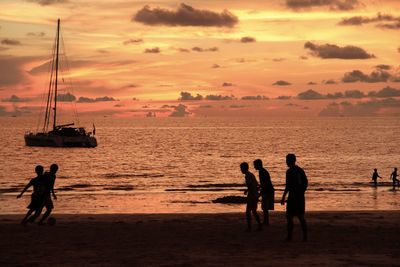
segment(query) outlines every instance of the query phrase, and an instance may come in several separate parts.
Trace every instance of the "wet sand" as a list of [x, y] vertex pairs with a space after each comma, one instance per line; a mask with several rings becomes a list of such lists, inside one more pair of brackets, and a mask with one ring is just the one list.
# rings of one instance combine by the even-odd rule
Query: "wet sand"
[[301, 241], [301, 232], [297, 221], [295, 221], [294, 237], [291, 243], [282, 241], [286, 234], [284, 212], [273, 212], [271, 218], [271, 226], [267, 227], [261, 232], [245, 232], [246, 228], [244, 214], [165, 214], [143, 215], [139, 214], [89, 215], [55, 215], [58, 223], [54, 226], [46, 226], [30, 225], [25, 228], [18, 223], [22, 216], [10, 215], [0, 215], [0, 266], [220, 266], [224, 265], [231, 266], [400, 266], [400, 212], [311, 212], [307, 214], [309, 229], [309, 241], [305, 243]]

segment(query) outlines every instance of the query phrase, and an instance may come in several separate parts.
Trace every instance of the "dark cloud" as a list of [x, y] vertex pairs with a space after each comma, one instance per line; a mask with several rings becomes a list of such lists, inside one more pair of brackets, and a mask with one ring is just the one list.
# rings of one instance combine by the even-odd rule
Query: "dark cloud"
[[173, 117], [184, 117], [190, 114], [191, 113], [187, 111], [187, 107], [185, 105], [179, 104], [178, 106], [174, 107], [174, 111], [168, 116]]
[[308, 60], [308, 57], [306, 56], [300, 56], [299, 58], [302, 60]]
[[29, 32], [25, 35], [32, 37], [37, 37], [41, 38], [45, 36], [46, 35], [45, 32]]
[[343, 102], [339, 104], [337, 103], [331, 103], [319, 113], [319, 116], [372, 116], [380, 114], [382, 109], [391, 108], [400, 108], [400, 100], [392, 98], [385, 98], [387, 99], [379, 100], [375, 99], [368, 101], [362, 102], [358, 102], [354, 104], [347, 102]]
[[219, 51], [218, 47], [204, 48], [198, 47], [194, 47], [193, 46], [192, 51], [199, 52], [215, 52]]
[[381, 98], [392, 97], [400, 97], [400, 89], [398, 89], [390, 87], [385, 87], [377, 92], [373, 91], [369, 92], [368, 96], [373, 97]]
[[180, 93], [181, 97], [177, 100], [185, 101], [202, 100], [203, 98], [203, 96], [199, 94], [198, 94], [195, 96], [194, 97], [191, 93], [187, 92], [182, 92]]
[[178, 51], [181, 52], [186, 53], [190, 52], [190, 50], [185, 48], [178, 48]]
[[337, 82], [335, 80], [331, 79], [327, 80], [322, 82], [327, 85], [336, 84]]
[[222, 86], [225, 87], [229, 87], [234, 86], [234, 84], [229, 82], [226, 82], [222, 83]]
[[254, 37], [246, 36], [247, 37], [242, 37], [240, 40], [240, 42], [245, 43], [249, 43], [256, 42], [256, 39]]
[[306, 84], [308, 85], [317, 85], [317, 83], [311, 81]]
[[365, 97], [365, 94], [362, 92], [358, 90], [346, 90], [344, 93], [344, 98], [361, 98]]
[[272, 61], [277, 62], [281, 62], [287, 60], [284, 58], [273, 58]]
[[391, 70], [392, 68], [392, 66], [384, 64], [379, 64], [381, 65], [376, 65], [375, 67], [376, 69], [385, 70]]
[[222, 67], [218, 64], [214, 64], [210, 67], [215, 68], [219, 68]]
[[123, 42], [124, 45], [128, 45], [142, 43], [143, 41], [143, 39], [129, 39]]
[[340, 47], [336, 45], [330, 44], [319, 45], [311, 42], [306, 42], [303, 48], [311, 50], [311, 55], [325, 59], [330, 59], [334, 58], [339, 59], [366, 59], [375, 58], [374, 54], [369, 54], [363, 49], [359, 47], [353, 46], [352, 45], [348, 46]]
[[354, 9], [360, 5], [360, 2], [357, 0], [286, 0], [286, 6], [290, 8], [295, 10], [308, 9], [318, 7], [327, 7], [332, 10], [350, 10]]
[[63, 102], [72, 102], [76, 100], [76, 98], [73, 94], [69, 93], [64, 93], [66, 94], [58, 94], [57, 99], [58, 101]]
[[255, 96], [244, 96], [240, 99], [245, 100], [268, 100], [269, 98], [265, 96], [257, 95]]
[[287, 86], [291, 85], [291, 83], [283, 80], [279, 80], [277, 81], [271, 85], [278, 86]]
[[199, 106], [199, 108], [211, 108], [214, 106], [210, 105], [203, 105]]
[[153, 48], [149, 48], [145, 49], [144, 53], [160, 53], [161, 51], [159, 47], [155, 47]]
[[280, 100], [288, 100], [292, 98], [293, 97], [289, 96], [281, 95], [283, 96], [278, 96], [277, 99]]
[[24, 99], [19, 97], [15, 95], [10, 96], [12, 97], [2, 99], [1, 101], [4, 102], [18, 103], [19, 102], [27, 102], [28, 100], [29, 99]]
[[228, 96], [216, 95], [208, 95], [204, 98], [207, 100], [232, 100], [237, 99], [232, 95]]
[[76, 102], [81, 103], [90, 103], [101, 102], [118, 101], [112, 97], [105, 96], [103, 97], [94, 98], [84, 97], [79, 97], [78, 101]]
[[337, 92], [332, 94], [330, 93], [329, 92], [326, 96], [327, 99], [337, 99], [345, 97], [343, 96], [345, 95], [341, 92]]
[[132, 21], [140, 22], [147, 25], [155, 25], [178, 26], [185, 26], [228, 27], [232, 27], [240, 21], [236, 16], [227, 10], [225, 10], [219, 13], [213, 11], [197, 9], [183, 3], [175, 10], [170, 10], [158, 7], [152, 9], [150, 6], [146, 5], [133, 16]]
[[367, 17], [357, 16], [341, 19], [343, 20], [339, 22], [339, 25], [346, 26], [360, 26], [366, 24], [375, 24], [376, 27], [384, 29], [396, 29], [394, 30], [400, 29], [400, 17], [396, 17], [392, 15], [388, 14], [383, 14], [379, 13], [374, 17]]
[[21, 42], [19, 41], [18, 40], [5, 38], [6, 39], [2, 39], [1, 42], [2, 45], [14, 46], [18, 46], [21, 45]]
[[297, 97], [302, 100], [313, 100], [324, 99], [325, 97], [321, 94], [315, 91], [310, 89], [310, 90], [305, 91], [298, 94]]
[[242, 108], [247, 107], [245, 105], [241, 105], [233, 104], [228, 107], [230, 108], [234, 108], [234, 109], [238, 108]]
[[43, 6], [44, 6], [56, 4], [60, 4], [67, 3], [70, 1], [68, 0], [28, 0], [26, 1], [36, 3]]
[[[46, 61], [46, 62], [31, 69], [31, 70], [27, 72], [32, 75], [36, 75], [49, 72], [51, 65], [52, 62], [50, 61]], [[79, 68], [90, 65], [94, 63], [93, 61], [85, 60], [71, 60], [73, 61], [68, 61], [69, 67], [73, 69]]]
[[389, 72], [382, 70], [380, 70], [374, 71], [369, 74], [364, 74], [362, 71], [358, 70], [353, 70], [353, 71], [345, 73], [343, 79], [342, 77], [342, 82], [346, 83], [361, 82], [371, 83], [384, 82], [388, 82], [392, 77], [392, 76]]
[[18, 84], [27, 80], [27, 76], [25, 70], [23, 70], [23, 65], [33, 60], [33, 58], [27, 57], [0, 56], [0, 87], [14, 85]]

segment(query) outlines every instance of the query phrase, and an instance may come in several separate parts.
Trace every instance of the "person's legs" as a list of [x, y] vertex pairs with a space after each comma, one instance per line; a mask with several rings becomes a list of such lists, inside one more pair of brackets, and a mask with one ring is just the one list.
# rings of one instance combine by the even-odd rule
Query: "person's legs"
[[263, 212], [264, 217], [263, 224], [265, 225], [269, 225], [269, 213], [268, 209], [264, 209]]
[[291, 241], [292, 240], [293, 226], [293, 217], [292, 215], [287, 213], [286, 215], [287, 219], [287, 235], [286, 239], [287, 241]]
[[40, 221], [39, 220], [39, 224], [43, 224], [43, 223], [50, 215], [53, 209], [54, 208], [53, 203], [51, 199], [51, 196], [48, 196], [46, 199], [45, 203], [46, 211], [43, 215]]
[[250, 230], [251, 232], [251, 209], [249, 203], [247, 203], [246, 208], [246, 218], [249, 232]]
[[33, 209], [29, 209], [26, 215], [21, 222], [21, 224], [26, 225], [26, 224], [28, 221], [29, 216], [33, 213], [34, 210]]
[[303, 241], [307, 241], [308, 237], [307, 232], [307, 226], [306, 221], [304, 215], [300, 215], [299, 217], [298, 215], [299, 221], [300, 221], [303, 234]]
[[262, 226], [260, 218], [257, 211], [257, 206], [255, 206], [252, 211], [253, 214], [258, 225], [258, 230], [262, 230]]

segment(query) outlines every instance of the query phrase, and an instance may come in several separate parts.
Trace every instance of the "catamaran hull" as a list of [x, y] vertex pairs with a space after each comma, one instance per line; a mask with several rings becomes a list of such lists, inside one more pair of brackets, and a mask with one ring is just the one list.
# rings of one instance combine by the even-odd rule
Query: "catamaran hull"
[[25, 143], [27, 146], [50, 147], [82, 147], [89, 148], [97, 146], [97, 139], [92, 136], [68, 136], [48, 135], [44, 135], [27, 134], [25, 137]]

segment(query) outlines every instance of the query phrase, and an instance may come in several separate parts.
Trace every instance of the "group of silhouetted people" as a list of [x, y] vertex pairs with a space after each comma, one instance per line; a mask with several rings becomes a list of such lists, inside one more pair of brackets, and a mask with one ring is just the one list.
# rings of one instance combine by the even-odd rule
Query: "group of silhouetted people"
[[54, 207], [53, 203], [52, 198], [57, 199], [54, 190], [54, 186], [56, 177], [56, 173], [58, 169], [58, 164], [52, 164], [49, 171], [45, 172], [43, 166], [39, 165], [35, 167], [36, 177], [30, 180], [21, 193], [16, 198], [21, 198], [24, 193], [31, 187], [33, 187], [33, 192], [31, 196], [31, 203], [27, 206], [28, 210], [26, 215], [21, 222], [25, 226], [28, 222], [33, 223], [41, 214], [44, 207], [46, 210], [39, 222], [41, 226], [44, 222], [50, 215]]
[[[397, 180], [398, 175], [397, 172], [397, 168], [394, 168], [393, 172], [391, 173], [390, 178], [392, 181], [393, 186], [393, 190], [395, 190], [397, 184], [397, 187], [400, 187], [400, 182], [398, 178]], [[383, 179], [382, 178], [378, 173], [378, 171], [375, 167], [373, 174], [372, 175], [372, 180], [375, 186], [377, 186], [378, 185], [377, 180], [379, 178]]]
[[[240, 164], [241, 171], [245, 176], [245, 180], [247, 188], [244, 193], [247, 195], [246, 202], [246, 218], [248, 227], [247, 230], [251, 232], [252, 226], [251, 218], [253, 214], [258, 225], [258, 230], [261, 231], [263, 225], [269, 225], [269, 210], [274, 210], [274, 188], [268, 171], [264, 168], [261, 160], [259, 158], [253, 162], [255, 168], [259, 173], [259, 179], [260, 183], [258, 183], [254, 175], [250, 172], [248, 163], [244, 162]], [[287, 234], [286, 241], [292, 241], [293, 223], [293, 218], [298, 217], [301, 224], [303, 235], [303, 241], [307, 241], [307, 226], [304, 215], [305, 215], [305, 191], [307, 190], [308, 180], [306, 175], [303, 169], [296, 165], [296, 157], [293, 153], [286, 156], [286, 161], [288, 168], [286, 172], [286, 186], [281, 200], [281, 204], [286, 206], [287, 230]], [[263, 224], [262, 224], [257, 211], [259, 196], [261, 196], [261, 200], [264, 219]]]

